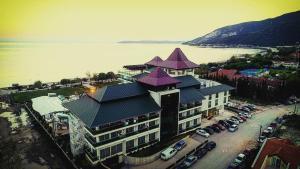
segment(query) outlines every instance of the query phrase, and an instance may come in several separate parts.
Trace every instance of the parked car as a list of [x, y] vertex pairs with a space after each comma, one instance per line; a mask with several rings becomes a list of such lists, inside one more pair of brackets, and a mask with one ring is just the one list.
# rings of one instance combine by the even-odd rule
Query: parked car
[[235, 124], [238, 125], [239, 123], [239, 121], [235, 119], [231, 118], [227, 119], [227, 121], [231, 121]]
[[245, 161], [246, 157], [243, 153], [240, 153], [236, 158], [234, 161], [239, 164], [243, 163]]
[[214, 126], [209, 126], [210, 128], [214, 130], [214, 132], [219, 133], [221, 132], [219, 128]]
[[269, 130], [265, 129], [265, 131], [264, 129], [261, 135], [268, 137], [270, 137], [271, 133]]
[[207, 138], [211, 135], [205, 131], [206, 130], [201, 129], [197, 129], [196, 132], [198, 135], [199, 135]]
[[196, 164], [197, 158], [197, 157], [193, 155], [189, 155], [184, 161], [183, 163], [188, 167], [192, 166], [195, 162]]
[[168, 148], [162, 152], [161, 153], [161, 157], [160, 155], [161, 159], [166, 160], [170, 159], [171, 158], [177, 153], [177, 149], [173, 148], [174, 147], [170, 147]]
[[239, 119], [240, 117], [243, 121], [247, 121], [247, 118], [244, 116], [239, 116]]
[[275, 132], [274, 131], [273, 127], [269, 127], [271, 126], [267, 127], [267, 130], [271, 133]]
[[236, 163], [237, 162], [232, 162], [228, 167], [227, 169], [238, 169], [240, 164]]
[[217, 126], [220, 130], [225, 130], [226, 129], [223, 125], [216, 123], [217, 124], [213, 124], [213, 126]]
[[214, 130], [210, 128], [209, 127], [209, 126], [206, 127], [202, 129], [204, 130], [210, 134], [210, 135], [214, 134]]
[[250, 107], [255, 110], [256, 108], [256, 106], [252, 104], [249, 104], [246, 106]]
[[260, 136], [259, 137], [257, 140], [258, 143], [263, 143], [267, 137], [262, 135]]
[[241, 112], [238, 114], [241, 116], [243, 116], [247, 118], [251, 118], [252, 117], [251, 113]]
[[229, 128], [230, 126], [227, 122], [223, 120], [219, 120], [218, 123], [219, 124], [223, 125], [225, 128]]
[[243, 123], [245, 121], [240, 118], [236, 116], [231, 116], [231, 119], [236, 120], [240, 123]]
[[231, 132], [235, 132], [238, 128], [238, 126], [234, 124], [230, 126], [228, 130]]
[[196, 156], [197, 156], [198, 159], [200, 159], [207, 154], [208, 150], [205, 148], [201, 148], [197, 150], [194, 154]]
[[180, 165], [177, 165], [175, 169], [184, 169], [188, 168], [183, 161], [182, 163], [178, 164]]
[[209, 151], [210, 151], [216, 147], [216, 143], [213, 141], [209, 141], [205, 146], [205, 148]]
[[230, 120], [226, 120], [226, 121], [229, 125], [228, 129], [231, 125], [236, 125], [234, 124], [236, 123]]
[[246, 112], [250, 113], [252, 111], [250, 109], [244, 106], [240, 109]]
[[277, 128], [277, 123], [273, 122], [268, 126], [275, 128]]
[[173, 148], [174, 148], [178, 151], [182, 149], [186, 146], [186, 142], [183, 140], [178, 141], [176, 144], [175, 144]]

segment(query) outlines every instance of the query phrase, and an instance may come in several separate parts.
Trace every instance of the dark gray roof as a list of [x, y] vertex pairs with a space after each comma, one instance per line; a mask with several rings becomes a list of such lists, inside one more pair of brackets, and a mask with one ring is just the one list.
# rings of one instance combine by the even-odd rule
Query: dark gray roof
[[102, 102], [114, 100], [125, 98], [142, 95], [143, 95], [149, 92], [143, 87], [143, 86], [138, 83], [134, 82], [135, 83], [120, 84], [116, 85], [106, 86], [100, 89], [99, 89], [94, 93], [93, 94], [89, 94], [90, 96], [99, 102]]
[[100, 125], [118, 121], [124, 119], [158, 111], [161, 109], [152, 98], [150, 95], [146, 95], [118, 100], [107, 102], [100, 103], [86, 95], [77, 100], [70, 102], [62, 104], [73, 113], [85, 123], [88, 127], [93, 128]]
[[232, 90], [234, 89], [234, 88], [228, 85], [222, 84], [220, 85], [209, 87], [203, 88], [198, 91], [202, 92], [200, 93], [205, 96], [218, 93], [221, 92]]
[[199, 86], [200, 88], [201, 83], [196, 79], [194, 77], [190, 75], [185, 75], [187, 76], [182, 76], [174, 77], [182, 83], [179, 83], [175, 86], [178, 88], [182, 88], [194, 86]]
[[149, 74], [150, 73], [145, 72], [143, 73], [142, 73], [132, 76], [132, 78], [137, 79], [141, 78]]
[[180, 103], [185, 104], [190, 103], [196, 101], [200, 101], [204, 99], [204, 97], [200, 92], [198, 89], [192, 88], [184, 88], [186, 89], [181, 89], [180, 92]]

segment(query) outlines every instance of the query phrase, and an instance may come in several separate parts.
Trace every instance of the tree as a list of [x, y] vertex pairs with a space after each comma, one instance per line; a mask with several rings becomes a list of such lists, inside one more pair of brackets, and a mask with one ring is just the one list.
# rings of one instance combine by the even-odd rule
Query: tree
[[106, 74], [108, 80], [109, 79], [115, 79], [116, 77], [114, 73], [113, 72], [109, 72]]
[[106, 80], [107, 78], [106, 74], [104, 73], [99, 73], [98, 76], [98, 80]]
[[59, 82], [63, 85], [72, 83], [71, 82], [71, 80], [69, 79], [63, 79]]
[[34, 84], [34, 88], [42, 88], [42, 82], [40, 81], [35, 81]]

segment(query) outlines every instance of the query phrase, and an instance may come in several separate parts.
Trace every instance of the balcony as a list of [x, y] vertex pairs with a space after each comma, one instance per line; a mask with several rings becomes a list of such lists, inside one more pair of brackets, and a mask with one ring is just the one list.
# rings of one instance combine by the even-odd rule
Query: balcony
[[106, 132], [117, 129], [127, 126], [134, 125], [132, 124], [140, 123], [145, 121], [154, 119], [159, 117], [159, 114], [157, 113], [155, 114], [150, 114], [148, 118], [148, 116], [142, 116], [138, 117], [138, 119], [136, 121], [132, 120], [125, 122], [121, 122], [121, 121], [110, 125], [104, 126], [99, 128], [99, 130], [97, 130], [86, 127], [87, 130], [94, 135]]
[[142, 133], [146, 131], [154, 129], [159, 127], [159, 125], [155, 125], [153, 126], [141, 128], [139, 130], [124, 134], [125, 135], [120, 135], [116, 137], [105, 140], [99, 141], [101, 142], [96, 142], [96, 139], [88, 134], [85, 134], [85, 138], [87, 139], [89, 143], [93, 145], [95, 147], [103, 145], [116, 141], [120, 140], [124, 138], [132, 136], [137, 134]]
[[97, 161], [98, 159], [96, 152], [91, 152], [90, 150], [86, 149], [84, 149], [85, 154], [89, 157], [89, 159], [93, 162]]
[[183, 116], [179, 116], [179, 120], [187, 119], [187, 118], [201, 114], [201, 111], [195, 111], [195, 112], [188, 115]]

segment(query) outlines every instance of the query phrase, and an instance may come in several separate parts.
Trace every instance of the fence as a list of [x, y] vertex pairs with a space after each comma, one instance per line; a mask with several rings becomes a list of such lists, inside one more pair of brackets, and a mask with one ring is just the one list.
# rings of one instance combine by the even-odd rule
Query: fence
[[77, 166], [67, 154], [57, 143], [53, 137], [40, 121], [39, 119], [31, 110], [27, 105], [26, 102], [24, 105], [26, 110], [30, 113], [42, 128], [51, 139], [53, 142], [57, 147], [63, 154], [73, 167], [74, 169], [78, 169], [78, 167]]

